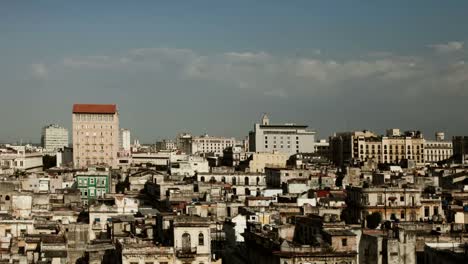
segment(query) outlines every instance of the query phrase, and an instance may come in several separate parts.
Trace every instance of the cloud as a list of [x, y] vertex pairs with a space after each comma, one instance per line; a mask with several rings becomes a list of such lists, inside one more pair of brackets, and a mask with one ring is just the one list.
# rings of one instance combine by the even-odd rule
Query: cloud
[[32, 71], [32, 75], [36, 78], [41, 79], [46, 79], [48, 76], [48, 70], [45, 64], [41, 63], [37, 63], [39, 64], [32, 64], [31, 67]]
[[64, 58], [63, 63], [64, 67], [81, 68], [109, 68], [118, 66], [124, 64], [128, 62], [125, 58], [115, 58], [108, 56], [79, 56], [77, 57], [70, 57]]
[[288, 97], [287, 92], [283, 89], [276, 89], [274, 90], [266, 91], [265, 90], [264, 95], [269, 96], [281, 98], [285, 98]]
[[224, 54], [228, 59], [235, 60], [243, 60], [250, 61], [261, 60], [265, 60], [271, 58], [271, 56], [267, 53], [262, 51], [262, 52], [253, 53], [251, 52], [240, 52], [242, 53], [236, 52], [228, 52]]
[[429, 45], [429, 47], [434, 49], [436, 52], [441, 53], [448, 53], [457, 51], [462, 50], [464, 46], [464, 42], [457, 41], [453, 41], [443, 44], [437, 44]]
[[[279, 56], [262, 51], [256, 52], [231, 52], [202, 54], [190, 49], [162, 48], [143, 48], [130, 50], [122, 54], [116, 55], [67, 57], [63, 61], [63, 67], [70, 69], [78, 69], [115, 70], [126, 72], [150, 74], [151, 77], [162, 77], [173, 82], [182, 80], [187, 81], [184, 85], [198, 81], [214, 87], [229, 87], [246, 91], [250, 90], [254, 93], [283, 98], [295, 96], [308, 96], [314, 94], [338, 94], [351, 90], [358, 92], [362, 90], [371, 91], [393, 92], [402, 95], [415, 95], [427, 92], [436, 93], [448, 93], [464, 94], [468, 93], [465, 77], [467, 65], [460, 63], [459, 57], [456, 61], [446, 60], [433, 60], [431, 56], [426, 57], [414, 56], [400, 56], [390, 53], [369, 53], [354, 59], [339, 60], [330, 58], [300, 57]], [[437, 49], [455, 49], [461, 46], [448, 43], [444, 48], [438, 46]]]

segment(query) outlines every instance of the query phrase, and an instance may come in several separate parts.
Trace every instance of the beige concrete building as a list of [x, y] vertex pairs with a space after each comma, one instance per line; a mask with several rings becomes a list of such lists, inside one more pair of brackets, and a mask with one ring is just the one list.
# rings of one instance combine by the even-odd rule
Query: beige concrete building
[[452, 157], [453, 153], [453, 145], [451, 141], [446, 141], [445, 136], [443, 132], [438, 132], [435, 134], [436, 140], [426, 140], [424, 149], [425, 159], [426, 163], [435, 163], [441, 161], [446, 160]]
[[398, 163], [403, 160], [412, 160], [417, 164], [421, 164], [425, 162], [424, 149], [424, 139], [422, 134], [417, 131], [408, 131], [402, 134], [399, 129], [390, 129], [385, 136], [381, 136], [369, 131], [357, 131], [353, 132], [339, 133], [330, 138], [331, 158], [335, 164], [340, 165], [354, 161], [362, 161], [373, 160], [379, 163]]
[[211, 263], [211, 235], [210, 222], [208, 218], [197, 217], [193, 216], [179, 216], [174, 219], [174, 246], [176, 258], [175, 263], [207, 263], [205, 264]]
[[116, 166], [118, 161], [117, 156], [119, 148], [119, 119], [116, 105], [75, 104], [73, 107], [73, 148], [74, 166], [78, 168], [93, 165], [103, 165]]
[[264, 173], [265, 171], [265, 167], [285, 167], [290, 155], [286, 153], [282, 153], [277, 151], [274, 151], [270, 152], [263, 152], [253, 153], [250, 161], [249, 162], [249, 168], [250, 172], [257, 172]]
[[[432, 214], [440, 212], [440, 199], [429, 197], [422, 197], [420, 189], [410, 188], [403, 188], [395, 187], [381, 188], [374, 187], [370, 188], [352, 187], [347, 189], [348, 199], [347, 203], [351, 209], [352, 214], [350, 219], [359, 219], [363, 221], [367, 215], [377, 212], [382, 216], [382, 220], [392, 220], [397, 219], [402, 222], [407, 221], [418, 221], [421, 219], [428, 219]], [[438, 206], [438, 209], [434, 209], [434, 206]]]

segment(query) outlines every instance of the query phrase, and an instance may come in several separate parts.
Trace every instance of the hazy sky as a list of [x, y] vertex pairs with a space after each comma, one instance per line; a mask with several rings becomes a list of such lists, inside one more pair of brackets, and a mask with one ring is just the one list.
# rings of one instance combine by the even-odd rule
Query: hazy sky
[[0, 1], [0, 141], [25, 139], [39, 142], [41, 127], [49, 123], [57, 123], [70, 128], [72, 103], [117, 103], [120, 111], [121, 127], [132, 129], [132, 134], [145, 143], [186, 131], [193, 133], [245, 137], [264, 111], [269, 113], [272, 122], [293, 122], [310, 125], [323, 138], [334, 132], [355, 129], [368, 129], [380, 132], [387, 128], [420, 129], [429, 137], [438, 129], [450, 135], [468, 135], [468, 28], [468, 1], [283, 1], [238, 1], [57, 1]]

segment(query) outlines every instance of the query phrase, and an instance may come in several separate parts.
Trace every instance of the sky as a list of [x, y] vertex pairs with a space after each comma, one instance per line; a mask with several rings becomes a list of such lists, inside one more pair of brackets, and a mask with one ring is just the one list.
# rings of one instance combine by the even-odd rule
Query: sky
[[244, 138], [264, 113], [268, 113], [272, 123], [291, 123], [306, 124], [317, 132], [319, 138], [326, 138], [335, 132], [367, 129], [382, 133], [385, 129], [420, 130], [430, 139], [436, 131], [444, 131], [448, 135], [468, 135], [468, 46], [468, 15], [468, 1], [398, 1], [315, 1], [253, 0], [221, 1], [45, 1], [0, 1], [0, 142], [23, 141], [39, 142], [42, 127], [50, 123], [57, 123], [71, 129], [71, 112], [73, 103], [114, 103], [119, 106], [120, 126], [132, 130], [132, 137], [148, 143], [165, 138], [173, 138], [180, 132]]

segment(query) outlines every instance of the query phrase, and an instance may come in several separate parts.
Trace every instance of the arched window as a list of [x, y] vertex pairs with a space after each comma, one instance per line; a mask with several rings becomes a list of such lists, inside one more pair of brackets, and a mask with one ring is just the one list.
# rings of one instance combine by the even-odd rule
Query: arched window
[[225, 183], [226, 183], [226, 179], [224, 175], [222, 178], [222, 182]]
[[236, 177], [233, 177], [232, 180], [232, 184], [235, 185], [236, 185]]
[[256, 180], [256, 185], [259, 185], [260, 181], [260, 179], [257, 175]]
[[247, 177], [245, 177], [244, 182], [245, 185], [249, 185], [249, 178]]
[[201, 176], [200, 180], [201, 182], [205, 182], [205, 177], [203, 176]]
[[247, 196], [251, 195], [250, 189], [249, 188], [245, 188], [245, 195], [249, 195]]
[[6, 195], [5, 198], [6, 201], [9, 201], [10, 200], [10, 196], [8, 195]]
[[191, 241], [190, 234], [186, 233], [185, 232], [182, 236], [182, 250], [185, 251], [190, 251], [191, 247]]
[[199, 246], [203, 246], [204, 244], [204, 237], [203, 233], [200, 233], [198, 237], [198, 244]]

